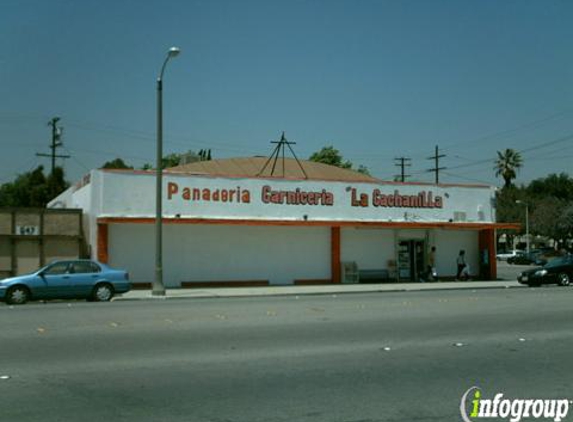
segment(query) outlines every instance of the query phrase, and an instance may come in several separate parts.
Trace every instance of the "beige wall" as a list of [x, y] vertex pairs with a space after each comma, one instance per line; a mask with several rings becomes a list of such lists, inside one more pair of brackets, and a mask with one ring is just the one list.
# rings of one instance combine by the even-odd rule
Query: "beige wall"
[[44, 249], [45, 263], [49, 263], [56, 260], [77, 259], [78, 257], [78, 240], [74, 239], [53, 239], [47, 238], [44, 242]]
[[23, 274], [32, 272], [40, 267], [40, 246], [38, 240], [20, 240], [16, 242], [15, 247], [17, 274]]
[[35, 209], [14, 209], [6, 208], [0, 210], [0, 279], [33, 271], [54, 260], [61, 259], [72, 259], [82, 257], [85, 243], [84, 236], [82, 232], [82, 215], [81, 210]]
[[80, 226], [81, 214], [65, 214], [49, 213], [44, 215], [44, 235], [65, 235], [76, 236], [80, 235], [81, 228]]
[[9, 238], [0, 238], [0, 279], [8, 277], [11, 273], [12, 269], [12, 261], [11, 242]]
[[0, 211], [0, 235], [10, 235], [12, 231], [12, 213], [10, 212]]

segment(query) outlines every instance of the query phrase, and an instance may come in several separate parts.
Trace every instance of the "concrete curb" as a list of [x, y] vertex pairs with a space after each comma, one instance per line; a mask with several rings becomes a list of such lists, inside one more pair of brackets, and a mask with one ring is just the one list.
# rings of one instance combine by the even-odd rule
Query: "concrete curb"
[[231, 288], [217, 288], [196, 290], [192, 289], [167, 289], [165, 296], [152, 296], [150, 290], [137, 290], [115, 297], [114, 301], [168, 300], [181, 299], [206, 299], [273, 296], [274, 297], [289, 296], [327, 295], [373, 293], [419, 292], [424, 291], [470, 290], [521, 288], [526, 288], [516, 281], [481, 281], [479, 282], [456, 282], [384, 284], [362, 285], [318, 286], [278, 286], [247, 288], [243, 287]]

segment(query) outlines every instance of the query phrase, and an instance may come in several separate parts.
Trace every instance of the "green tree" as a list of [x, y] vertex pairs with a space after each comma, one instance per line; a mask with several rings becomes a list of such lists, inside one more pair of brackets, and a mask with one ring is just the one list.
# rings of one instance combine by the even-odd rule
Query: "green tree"
[[49, 175], [46, 180], [46, 184], [51, 197], [50, 200], [54, 198], [61, 193], [67, 189], [71, 185], [65, 180], [65, 176], [63, 168], [59, 167], [54, 168], [54, 173]]
[[[162, 158], [162, 169], [164, 169], [178, 166], [183, 164], [187, 164], [200, 161], [211, 161], [211, 149], [202, 149], [197, 153], [190, 150], [185, 153], [173, 153], [166, 155]], [[147, 163], [141, 168], [144, 170], [150, 170], [156, 168], [151, 164]]]
[[573, 202], [569, 202], [564, 208], [560, 216], [558, 225], [560, 230], [562, 234], [565, 239], [570, 239], [573, 235]]
[[14, 207], [42, 207], [47, 203], [49, 193], [46, 183], [46, 179], [43, 173], [43, 166], [39, 166], [35, 170], [17, 176], [13, 182], [4, 184], [0, 190], [0, 205]]
[[529, 199], [526, 199], [526, 193], [524, 188], [519, 188], [512, 185], [507, 188], [496, 191], [496, 218], [497, 222], [508, 222], [513, 223], [517, 222], [521, 224], [522, 228], [521, 232], [517, 233], [513, 230], [506, 230], [502, 229], [497, 231], [498, 237], [505, 235], [508, 247], [511, 248], [513, 244], [513, 239], [516, 234], [521, 234], [525, 233], [525, 213], [523, 207], [517, 205], [515, 201], [520, 200], [529, 203]]
[[516, 205], [516, 201], [520, 200], [528, 204], [529, 202], [524, 188], [515, 187], [513, 185], [506, 189], [497, 190], [496, 195], [496, 216], [497, 222], [519, 222], [524, 221], [524, 213], [522, 207]]
[[573, 201], [573, 179], [565, 173], [558, 174], [551, 174], [546, 177], [533, 180], [527, 187], [528, 194], [534, 197], [541, 198], [550, 196], [567, 201]]
[[501, 176], [504, 180], [504, 188], [508, 188], [512, 184], [512, 180], [516, 178], [517, 172], [523, 165], [523, 161], [520, 153], [512, 149], [505, 149], [503, 152], [497, 151], [498, 158], [495, 162], [494, 167], [496, 177]]
[[530, 230], [532, 234], [552, 239], [560, 243], [572, 238], [573, 234], [573, 179], [565, 173], [553, 174], [531, 181], [528, 186], [517, 187], [512, 184], [496, 192], [496, 202], [497, 222], [518, 222], [523, 226], [519, 233], [502, 230], [498, 231], [498, 235], [505, 234], [508, 238], [509, 243], [515, 234], [525, 234], [525, 206], [516, 204], [517, 199], [528, 205]]
[[309, 158], [310, 161], [317, 162], [334, 166], [346, 169], [351, 169], [353, 164], [349, 161], [345, 161], [339, 151], [332, 146], [326, 146], [319, 151], [312, 154]]
[[355, 170], [358, 172], [369, 176], [371, 175], [369, 170], [366, 166], [362, 165], [358, 165], [360, 166]]
[[121, 158], [117, 158], [111, 161], [107, 161], [101, 168], [104, 169], [133, 169], [133, 166], [128, 166]]
[[[162, 159], [162, 169], [164, 169], [178, 166], [181, 162], [181, 158], [183, 154], [171, 153], [172, 154], [165, 155]], [[141, 168], [144, 170], [148, 170], [155, 169], [155, 166], [151, 164], [147, 163]]]
[[0, 188], [0, 206], [15, 207], [43, 207], [52, 199], [69, 187], [69, 185], [64, 178], [64, 172], [62, 168], [58, 167], [54, 168], [54, 174], [47, 177], [44, 175], [43, 166], [38, 166], [35, 170], [18, 175], [14, 181], [9, 183], [3, 184]]
[[[352, 169], [353, 165], [351, 161], [345, 160], [338, 150], [332, 146], [327, 146], [314, 153], [309, 157], [309, 161], [317, 162], [334, 166], [339, 167], [345, 169]], [[363, 174], [370, 175], [369, 171], [367, 167], [362, 165], [359, 165], [358, 169], [354, 170]]]
[[181, 161], [183, 154], [172, 153], [167, 155], [162, 158], [162, 168], [164, 169], [178, 166], [181, 162]]
[[545, 236], [558, 241], [564, 237], [564, 234], [561, 228], [561, 218], [563, 211], [566, 207], [566, 201], [550, 196], [549, 196], [534, 203], [533, 209], [530, 213], [530, 231], [532, 234]]

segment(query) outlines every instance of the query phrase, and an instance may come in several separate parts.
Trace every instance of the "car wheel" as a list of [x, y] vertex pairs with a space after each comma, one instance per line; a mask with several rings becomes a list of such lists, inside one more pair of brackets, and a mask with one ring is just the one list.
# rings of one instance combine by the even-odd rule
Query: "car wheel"
[[113, 298], [114, 294], [114, 290], [113, 290], [112, 286], [106, 283], [102, 283], [95, 286], [92, 293], [92, 300], [99, 302], [104, 302], [109, 301]]
[[17, 304], [15, 305], [25, 304], [29, 300], [30, 294], [29, 289], [24, 286], [14, 286], [7, 291], [6, 298], [6, 302], [9, 304]]
[[564, 286], [568, 286], [570, 283], [570, 278], [568, 274], [566, 273], [561, 273], [558, 275], [559, 285]]

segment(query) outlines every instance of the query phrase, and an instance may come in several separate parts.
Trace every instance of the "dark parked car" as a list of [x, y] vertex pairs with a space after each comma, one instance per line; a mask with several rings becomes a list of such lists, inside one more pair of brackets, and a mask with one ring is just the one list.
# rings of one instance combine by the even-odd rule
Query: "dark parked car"
[[521, 265], [532, 265], [530, 264], [539, 265], [544, 265], [548, 262], [547, 258], [542, 250], [536, 250], [538, 249], [523, 254], [514, 256], [507, 259], [508, 264]]
[[568, 255], [563, 257], [557, 258], [540, 267], [522, 272], [517, 278], [520, 283], [532, 286], [538, 286], [542, 284], [558, 284], [564, 286], [568, 286], [570, 283], [573, 276], [573, 255]]
[[74, 260], [72, 261], [57, 261], [31, 274], [0, 280], [0, 299], [10, 304], [22, 304], [30, 300], [59, 299], [86, 299], [96, 301], [109, 301], [117, 293], [123, 293], [129, 291], [131, 287], [127, 271], [113, 269], [106, 265], [92, 260]]

